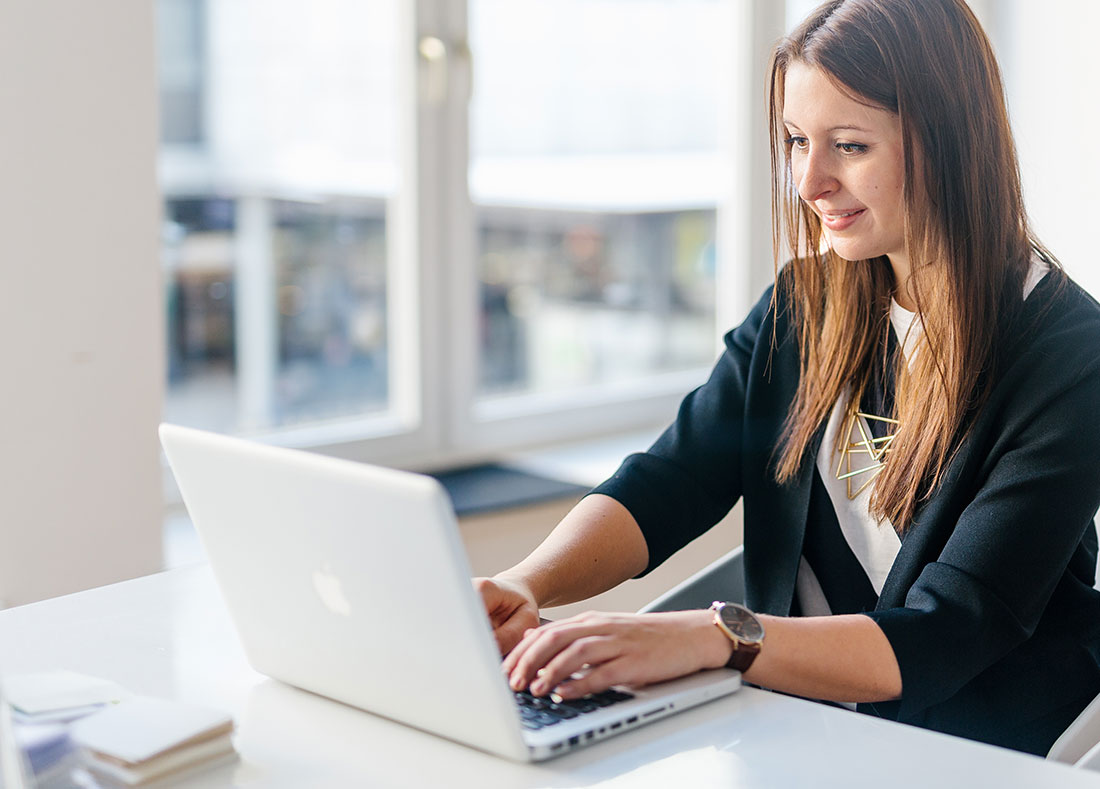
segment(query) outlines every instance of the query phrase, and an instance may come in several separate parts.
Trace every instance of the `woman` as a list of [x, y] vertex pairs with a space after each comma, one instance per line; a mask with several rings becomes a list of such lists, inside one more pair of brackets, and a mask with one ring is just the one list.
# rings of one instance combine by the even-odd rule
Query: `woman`
[[[1100, 423], [1091, 413], [1100, 400], [1100, 306], [1070, 281], [1028, 228], [998, 68], [986, 37], [963, 0], [837, 0], [825, 4], [777, 46], [771, 66], [770, 97], [775, 235], [794, 256], [742, 325], [726, 335], [726, 350], [707, 383], [686, 397], [676, 420], [647, 453], [635, 455], [580, 503], [527, 559], [503, 574], [477, 582], [494, 624], [512, 686], [572, 698], [619, 683], [649, 683], [724, 664], [741, 667], [747, 682], [811, 698], [856, 704], [864, 712], [1042, 755], [1100, 689], [1100, 593], [1093, 589], [1098, 543], [1092, 518], [1100, 504]], [[584, 614], [535, 630], [538, 608], [581, 600], [649, 570], [722, 518], [741, 495], [745, 500], [746, 624], [763, 627], [764, 637], [726, 632], [722, 611], [694, 611], [647, 615]]]

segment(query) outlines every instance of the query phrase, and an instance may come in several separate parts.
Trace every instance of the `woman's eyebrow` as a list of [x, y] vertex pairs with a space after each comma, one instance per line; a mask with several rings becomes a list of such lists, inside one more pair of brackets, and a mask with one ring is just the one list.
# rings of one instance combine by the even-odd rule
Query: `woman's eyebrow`
[[[841, 131], [854, 131], [866, 133], [873, 133], [872, 130], [862, 127], [854, 125], [839, 125], [828, 128], [826, 131], [830, 132]], [[783, 124], [789, 127], [796, 128], [801, 128], [794, 122], [787, 119], [783, 119]]]

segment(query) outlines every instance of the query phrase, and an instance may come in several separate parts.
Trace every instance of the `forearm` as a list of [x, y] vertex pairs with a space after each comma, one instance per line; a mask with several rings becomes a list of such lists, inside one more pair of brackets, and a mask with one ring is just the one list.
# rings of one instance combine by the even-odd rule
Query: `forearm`
[[746, 680], [765, 687], [805, 697], [842, 702], [876, 702], [899, 698], [902, 692], [900, 668], [888, 639], [872, 618], [860, 615], [813, 617], [774, 617], [761, 615], [766, 634], [763, 648], [745, 676]]
[[[527, 632], [503, 664], [513, 689], [529, 688], [539, 696], [554, 690], [564, 698], [577, 698], [616, 684], [643, 685], [726, 665], [734, 645], [715, 624], [712, 610], [689, 610], [644, 614], [591, 613], [565, 619]], [[876, 623], [867, 617], [857, 615], [810, 618], [761, 617], [766, 633], [761, 651], [745, 675], [746, 680], [766, 687], [811, 698], [848, 702], [884, 701], [901, 696], [900, 673], [890, 644]], [[582, 677], [574, 673], [587, 666]]]
[[521, 562], [497, 576], [521, 583], [530, 589], [540, 607], [562, 605], [583, 600], [612, 588], [642, 571], [648, 563], [648, 549], [643, 535], [634, 518], [622, 504], [607, 496], [595, 494], [582, 499], [535, 550]]

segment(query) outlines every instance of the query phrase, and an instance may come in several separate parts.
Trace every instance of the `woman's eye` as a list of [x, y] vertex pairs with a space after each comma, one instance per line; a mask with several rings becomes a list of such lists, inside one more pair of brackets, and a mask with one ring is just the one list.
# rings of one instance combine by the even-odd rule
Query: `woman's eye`
[[866, 145], [854, 143], [842, 143], [838, 142], [835, 147], [843, 153], [848, 154], [856, 154], [864, 152], [867, 147]]
[[785, 139], [785, 143], [788, 147], [792, 147], [801, 150], [805, 150], [808, 146], [808, 140], [804, 137], [792, 135]]

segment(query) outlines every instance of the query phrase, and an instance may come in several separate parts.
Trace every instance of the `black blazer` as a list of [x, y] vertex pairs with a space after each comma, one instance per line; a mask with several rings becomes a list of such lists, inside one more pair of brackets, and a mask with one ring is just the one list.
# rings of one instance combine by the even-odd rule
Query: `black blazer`
[[[899, 701], [858, 706], [862, 712], [1043, 755], [1060, 733], [1100, 690], [1100, 593], [1093, 589], [1098, 540], [1093, 520], [1100, 500], [1100, 305], [1057, 270], [1042, 279], [1025, 302], [1019, 326], [1002, 339], [1002, 372], [939, 487], [917, 513], [871, 615], [890, 641], [902, 672], [903, 694]], [[594, 490], [623, 502], [640, 525], [649, 547], [649, 571], [717, 522], [744, 496], [746, 597], [749, 607], [766, 614], [791, 614], [820, 429], [797, 482], [781, 487], [774, 480], [774, 451], [799, 380], [798, 353], [784, 296], [772, 310], [770, 288], [741, 325], [725, 336], [726, 349], [706, 384], [685, 397], [676, 420], [646, 453], [629, 456], [613, 477]]]

